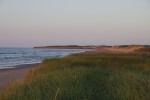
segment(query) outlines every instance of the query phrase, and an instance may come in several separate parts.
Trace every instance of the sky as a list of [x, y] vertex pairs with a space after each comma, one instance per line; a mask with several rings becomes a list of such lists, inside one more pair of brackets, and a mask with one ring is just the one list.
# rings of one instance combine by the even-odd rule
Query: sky
[[150, 0], [0, 0], [0, 47], [28, 47], [48, 45], [118, 45], [139, 44], [143, 44], [150, 45]]

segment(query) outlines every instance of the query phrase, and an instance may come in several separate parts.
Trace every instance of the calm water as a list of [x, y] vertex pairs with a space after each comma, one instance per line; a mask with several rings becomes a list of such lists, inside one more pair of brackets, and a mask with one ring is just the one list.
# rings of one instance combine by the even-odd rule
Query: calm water
[[8, 66], [12, 66], [17, 65], [26, 64], [39, 63], [44, 59], [49, 58], [62, 57], [73, 53], [77, 53], [86, 51], [87, 50], [75, 49], [43, 49], [27, 48], [0, 48], [0, 69], [4, 68], [8, 68]]

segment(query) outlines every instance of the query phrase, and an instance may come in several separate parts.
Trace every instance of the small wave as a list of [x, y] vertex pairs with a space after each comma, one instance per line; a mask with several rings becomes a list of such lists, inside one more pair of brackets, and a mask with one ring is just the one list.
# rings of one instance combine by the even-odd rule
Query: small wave
[[16, 67], [0, 67], [0, 69], [9, 69], [14, 68]]

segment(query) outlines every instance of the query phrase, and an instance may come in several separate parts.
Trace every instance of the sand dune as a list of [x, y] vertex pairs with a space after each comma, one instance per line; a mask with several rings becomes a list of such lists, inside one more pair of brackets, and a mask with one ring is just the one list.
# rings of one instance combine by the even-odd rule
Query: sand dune
[[120, 46], [111, 46], [109, 47], [105, 46], [107, 47], [101, 46], [96, 48], [97, 51], [103, 51], [108, 52], [112, 52], [125, 53], [129, 53], [142, 48], [146, 48], [144, 46], [138, 45], [131, 45], [126, 47]]

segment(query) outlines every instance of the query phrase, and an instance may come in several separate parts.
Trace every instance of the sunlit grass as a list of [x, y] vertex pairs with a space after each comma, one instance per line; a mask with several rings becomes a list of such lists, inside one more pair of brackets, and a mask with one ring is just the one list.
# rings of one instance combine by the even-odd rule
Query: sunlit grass
[[97, 53], [91, 54], [83, 53], [81, 54], [73, 54], [69, 56], [62, 58], [47, 59], [43, 61], [43, 63], [37, 68], [30, 70], [27, 74], [24, 80], [16, 82], [11, 82], [4, 90], [1, 96], [0, 95], [0, 100], [149, 100], [150, 96], [150, 54], [115, 54], [101, 53]]

